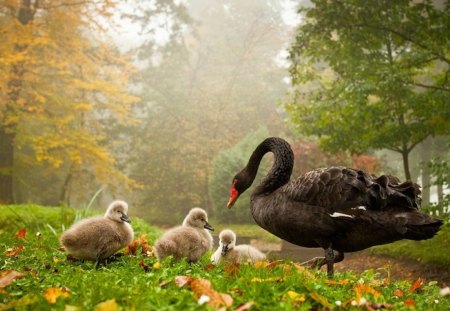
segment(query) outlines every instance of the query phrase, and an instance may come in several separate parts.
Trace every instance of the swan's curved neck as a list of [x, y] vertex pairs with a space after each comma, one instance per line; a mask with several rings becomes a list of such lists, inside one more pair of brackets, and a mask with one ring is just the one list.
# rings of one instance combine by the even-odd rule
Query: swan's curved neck
[[255, 189], [253, 193], [254, 195], [271, 193], [288, 182], [292, 173], [294, 157], [290, 145], [283, 139], [275, 137], [271, 137], [264, 140], [255, 150], [251, 156], [246, 167], [250, 179], [253, 181], [255, 178], [262, 158], [266, 153], [271, 152], [274, 154], [274, 162], [271, 169], [268, 174], [264, 177], [260, 183]]

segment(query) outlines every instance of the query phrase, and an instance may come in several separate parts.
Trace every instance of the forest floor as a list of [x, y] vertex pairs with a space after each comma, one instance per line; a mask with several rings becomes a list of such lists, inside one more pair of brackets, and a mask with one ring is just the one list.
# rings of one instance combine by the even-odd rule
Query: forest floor
[[422, 263], [416, 260], [405, 258], [401, 258], [385, 255], [373, 254], [368, 251], [359, 252], [350, 254], [346, 254], [346, 258], [341, 263], [337, 263], [335, 266], [336, 271], [353, 271], [357, 273], [360, 273], [368, 269], [375, 269], [383, 276], [387, 277], [389, 272], [391, 278], [394, 280], [399, 280], [401, 279], [414, 281], [420, 277], [425, 283], [432, 281], [437, 281], [440, 287], [450, 286], [450, 267], [446, 267]]
[[[341, 272], [348, 271], [352, 271], [356, 273], [361, 273], [368, 269], [372, 269], [379, 273], [380, 277], [387, 278], [394, 280], [407, 280], [414, 281], [420, 278], [426, 283], [433, 281], [437, 281], [440, 287], [450, 286], [450, 267], [427, 263], [423, 263], [417, 260], [409, 258], [382, 254], [376, 254], [368, 250], [351, 253], [346, 253], [345, 258], [342, 262], [335, 264], [335, 270]], [[311, 249], [299, 247], [286, 242], [282, 243], [269, 243], [258, 240], [251, 240], [250, 244], [268, 253], [269, 258], [278, 259], [291, 259], [298, 262], [304, 262], [315, 257], [323, 257], [323, 250], [315, 248]], [[325, 266], [321, 268], [325, 271]]]

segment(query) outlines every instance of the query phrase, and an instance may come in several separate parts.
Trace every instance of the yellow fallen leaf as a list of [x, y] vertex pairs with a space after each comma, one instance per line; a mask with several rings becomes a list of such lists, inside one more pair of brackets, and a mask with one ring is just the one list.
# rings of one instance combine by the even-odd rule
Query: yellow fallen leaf
[[43, 296], [50, 304], [56, 303], [58, 297], [62, 296], [63, 297], [69, 297], [70, 294], [69, 294], [67, 289], [65, 288], [47, 288], [44, 292]]
[[269, 262], [267, 261], [255, 261], [253, 265], [255, 269], [264, 268], [268, 266], [269, 264]]
[[160, 262], [155, 262], [153, 265], [153, 269], [157, 270], [161, 268], [161, 266]]
[[319, 294], [315, 292], [311, 292], [313, 293], [310, 293], [310, 297], [323, 306], [330, 309], [332, 306], [328, 301], [328, 299], [326, 297]]
[[94, 307], [94, 311], [118, 311], [119, 309], [119, 307], [115, 299], [110, 299], [98, 304]]
[[350, 283], [348, 279], [344, 279], [342, 280], [337, 281], [331, 280], [326, 280], [325, 282], [326, 284], [335, 285], [342, 285]]
[[53, 262], [55, 263], [57, 263], [61, 260], [57, 257], [53, 257]]
[[69, 305], [65, 305], [64, 311], [81, 311], [82, 309], [81, 307], [77, 306]]
[[288, 291], [287, 293], [287, 297], [292, 301], [293, 305], [297, 307], [306, 300], [305, 296], [303, 293], [301, 294], [294, 291]]

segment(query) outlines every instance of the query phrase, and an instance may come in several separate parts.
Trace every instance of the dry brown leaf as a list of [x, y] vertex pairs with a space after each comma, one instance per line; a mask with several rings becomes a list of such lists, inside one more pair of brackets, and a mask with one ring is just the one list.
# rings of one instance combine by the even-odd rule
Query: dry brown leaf
[[4, 255], [8, 257], [14, 257], [18, 255], [25, 247], [24, 245], [21, 245], [13, 248], [9, 248], [5, 251]]
[[418, 289], [423, 285], [423, 282], [421, 278], [418, 278], [411, 286], [409, 290], [409, 293], [412, 293]]
[[136, 255], [138, 252], [139, 247], [141, 248], [141, 252], [144, 256], [148, 256], [151, 254], [152, 248], [149, 244], [147, 239], [147, 235], [143, 234], [138, 238], [133, 240], [125, 249], [125, 253], [131, 255]]
[[109, 300], [108, 300], [98, 304], [94, 307], [94, 311], [118, 311], [119, 309], [119, 307], [115, 299], [111, 299]]
[[44, 292], [43, 296], [48, 302], [52, 304], [56, 303], [58, 297], [62, 296], [63, 297], [69, 297], [69, 290], [66, 288], [47, 288]]
[[226, 265], [224, 268], [224, 272], [229, 276], [230, 276], [234, 277], [238, 275], [240, 271], [240, 266], [242, 266], [238, 263], [233, 263]]
[[8, 269], [6, 270], [0, 271], [0, 288], [3, 288], [9, 285], [14, 279], [19, 278], [23, 278], [24, 276], [25, 275], [21, 273], [14, 270]]
[[27, 229], [25, 228], [23, 228], [19, 230], [16, 234], [16, 238], [21, 239], [26, 239], [26, 235]]
[[224, 306], [229, 307], [233, 304], [233, 299], [230, 295], [222, 293], [217, 292], [212, 289], [211, 282], [205, 279], [193, 279], [190, 283], [191, 290], [192, 290], [196, 299], [200, 299], [200, 297], [205, 296], [210, 298], [206, 300], [208, 305], [214, 307], [219, 308], [217, 307]]
[[188, 276], [176, 276], [175, 279], [175, 284], [180, 287], [184, 287], [187, 283], [188, 285], [192, 282], [193, 278]]
[[246, 303], [241, 305], [233, 311], [246, 311], [250, 309], [254, 304], [254, 302], [250, 301]]
[[204, 265], [204, 270], [208, 272], [216, 268], [216, 265], [215, 265], [211, 263]]

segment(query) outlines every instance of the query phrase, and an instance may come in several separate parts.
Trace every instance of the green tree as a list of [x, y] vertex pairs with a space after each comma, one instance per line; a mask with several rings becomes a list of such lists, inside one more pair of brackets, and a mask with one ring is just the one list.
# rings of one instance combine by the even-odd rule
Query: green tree
[[430, 1], [395, 1], [383, 0], [369, 1], [357, 0], [341, 1], [313, 0], [314, 6], [298, 10], [305, 19], [298, 29], [294, 42], [290, 49], [291, 75], [294, 88], [291, 100], [286, 106], [291, 120], [299, 132], [320, 137], [321, 145], [331, 151], [346, 150], [352, 153], [359, 153], [368, 149], [390, 149], [402, 155], [405, 178], [410, 179], [409, 155], [414, 147], [430, 135], [441, 134], [448, 135], [450, 128], [450, 110], [448, 106], [450, 64], [449, 3], [437, 7]]

